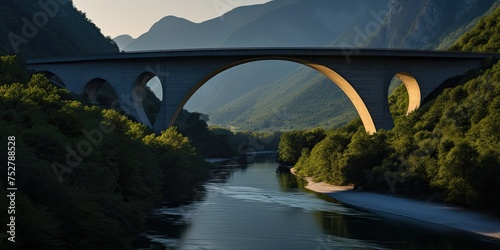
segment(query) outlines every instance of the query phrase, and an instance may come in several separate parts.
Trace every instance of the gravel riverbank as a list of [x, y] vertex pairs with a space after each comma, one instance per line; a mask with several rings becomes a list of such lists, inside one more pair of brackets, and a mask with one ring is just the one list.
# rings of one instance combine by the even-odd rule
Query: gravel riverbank
[[397, 215], [438, 224], [476, 233], [493, 238], [500, 239], [500, 218], [477, 212], [451, 206], [446, 204], [418, 201], [410, 199], [362, 191], [352, 190], [352, 186], [335, 186], [325, 183], [319, 183], [313, 182], [311, 178], [307, 178], [308, 184], [306, 188], [319, 193], [324, 193], [337, 200], [343, 203], [369, 210]]

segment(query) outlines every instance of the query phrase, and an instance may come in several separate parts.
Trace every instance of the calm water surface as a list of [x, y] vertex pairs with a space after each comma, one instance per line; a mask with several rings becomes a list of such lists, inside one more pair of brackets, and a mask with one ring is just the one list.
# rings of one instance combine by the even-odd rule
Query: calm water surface
[[217, 172], [212, 180], [205, 184], [205, 191], [198, 192], [197, 201], [179, 207], [158, 209], [148, 220], [148, 231], [143, 235], [150, 240], [149, 247], [140, 249], [215, 249], [220, 250], [229, 249], [233, 250], [244, 249], [308, 249], [312, 250], [349, 249], [500, 249], [500, 243], [464, 232], [400, 217], [375, 214], [355, 209], [340, 203], [324, 195], [320, 195], [304, 189], [302, 182], [289, 173], [276, 173], [277, 164], [274, 159], [262, 157], [243, 168], [225, 168]]

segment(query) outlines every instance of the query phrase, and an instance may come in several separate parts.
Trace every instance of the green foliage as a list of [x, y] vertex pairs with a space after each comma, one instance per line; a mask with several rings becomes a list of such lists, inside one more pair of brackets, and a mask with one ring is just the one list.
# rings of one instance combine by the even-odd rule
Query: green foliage
[[368, 135], [363, 131], [359, 131], [353, 135], [351, 142], [348, 146], [347, 150], [344, 153], [343, 165], [341, 171], [345, 178], [357, 186], [364, 186], [366, 181], [366, 177], [372, 168], [381, 164], [388, 151], [387, 136], [385, 132], [381, 131], [373, 135]]
[[28, 80], [28, 74], [25, 72], [27, 71], [23, 64], [18, 57], [10, 55], [0, 56], [0, 73], [1, 77], [0, 79], [0, 83], [4, 84], [8, 84], [13, 83], [19, 81], [23, 82]]
[[279, 157], [279, 161], [283, 164], [292, 164], [296, 163], [299, 159], [303, 148], [310, 150], [319, 142], [326, 136], [325, 130], [320, 128], [319, 128], [308, 131], [296, 131], [286, 132], [282, 134], [278, 148]]
[[206, 115], [199, 113], [191, 113], [183, 110], [177, 119], [175, 125], [182, 134], [190, 138], [192, 144], [200, 155], [210, 158], [217, 158], [232, 157], [237, 155], [236, 148], [235, 146], [231, 144], [231, 138], [234, 134], [229, 131], [220, 131], [216, 133], [208, 127], [207, 122], [208, 118]]
[[408, 108], [409, 98], [405, 85], [401, 84], [393, 91], [389, 97], [389, 105], [392, 116], [394, 120], [395, 124], [399, 123], [399, 120], [404, 118], [407, 112]]
[[[188, 139], [172, 128], [154, 136], [144, 125], [132, 121], [117, 111], [85, 106], [80, 102], [72, 99], [68, 91], [55, 87], [42, 75], [33, 75], [28, 83], [12, 83], [0, 84], [0, 137], [16, 136], [16, 184], [18, 188], [16, 210], [20, 215], [16, 226], [18, 235], [17, 243], [20, 249], [129, 249], [132, 239], [145, 228], [145, 216], [162, 201], [177, 202], [189, 194], [194, 186], [203, 180], [207, 174], [203, 158], [199, 157]], [[3, 168], [0, 182], [1, 190], [6, 190], [7, 168]], [[7, 214], [5, 200], [0, 198], [0, 213]], [[5, 79], [16, 74], [9, 71], [0, 73], [0, 79]], [[7, 155], [7, 147], [0, 147], [0, 154]], [[4, 225], [8, 223], [3, 216], [0, 220]]]
[[362, 127], [355, 131], [356, 125], [326, 132], [327, 136], [312, 147], [306, 147], [301, 138], [308, 131], [296, 131], [283, 134], [279, 152], [281, 158], [290, 160], [299, 176], [312, 177], [318, 181], [324, 181], [337, 185], [353, 184], [368, 189], [426, 198], [431, 197], [470, 207], [498, 211], [500, 204], [494, 197], [500, 196], [500, 127], [498, 123], [500, 116], [500, 63], [496, 63], [491, 69], [461, 85], [446, 89], [437, 97], [432, 106], [423, 112], [415, 112], [406, 117], [404, 102], [407, 96], [402, 87], [398, 88], [390, 98], [390, 103], [397, 126], [390, 132], [380, 131], [371, 136], [365, 133]]
[[[209, 130], [217, 136], [213, 140], [220, 145], [224, 145], [221, 149], [227, 148], [231, 151], [226, 150], [224, 151], [231, 152], [230, 156], [234, 156], [238, 155], [242, 156], [245, 154], [251, 154], [258, 151], [277, 151], [280, 138], [282, 133], [278, 131], [271, 132], [261, 131], [251, 131], [237, 132], [231, 131], [225, 128], [217, 127], [210, 127]], [[217, 143], [216, 145], [215, 149], [217, 149]], [[224, 156], [227, 157], [227, 154]], [[229, 149], [227, 145], [229, 145]]]
[[475, 147], [474, 147], [465, 141], [460, 141], [443, 157], [439, 159], [439, 163], [440, 167], [437, 176], [434, 180], [437, 186], [447, 189], [448, 191], [447, 201], [460, 203], [462, 204], [466, 204], [474, 200], [469, 197], [475, 193], [471, 186], [470, 178], [473, 177], [473, 172], [479, 168], [478, 163], [479, 155]]
[[303, 148], [300, 158], [295, 166], [296, 174], [303, 177], [314, 176], [316, 181], [325, 181], [337, 185], [344, 185], [348, 183], [345, 177], [342, 173], [343, 169], [342, 161], [344, 157], [343, 153], [347, 148], [350, 142], [352, 135], [344, 132], [329, 132], [326, 137], [315, 146], [313, 147], [312, 152], [307, 148]]
[[[319, 181], [325, 181], [337, 185], [351, 184], [360, 185], [367, 189], [411, 196], [420, 198], [442, 200], [472, 208], [487, 209], [496, 212], [500, 211], [500, 163], [500, 67], [500, 63], [492, 59], [484, 61], [482, 70], [472, 70], [470, 75], [463, 79], [453, 79], [458, 82], [448, 84], [429, 106], [406, 116], [408, 97], [403, 86], [398, 87], [389, 98], [390, 109], [395, 121], [395, 128], [389, 132], [380, 131], [370, 136], [363, 132], [363, 127], [356, 132], [356, 126], [329, 131], [326, 137], [312, 148], [304, 147], [300, 139], [304, 131], [286, 132], [280, 144], [280, 157], [291, 161], [298, 175], [304, 177], [311, 177]], [[499, 8], [493, 14], [480, 21], [477, 27], [467, 34], [455, 45], [454, 49], [481, 51], [499, 51], [498, 36]]]
[[470, 31], [462, 36], [450, 49], [451, 50], [471, 51], [480, 52], [500, 52], [500, 32], [497, 31], [500, 29], [500, 7], [498, 7], [493, 13], [487, 16], [480, 20], [478, 24]]
[[190, 144], [189, 139], [178, 132], [175, 127], [171, 127], [164, 131], [158, 136], [151, 134], [143, 138], [144, 143], [151, 146], [156, 150], [158, 154], [162, 154], [170, 151], [177, 152], [185, 152], [191, 156], [195, 155], [195, 150]]

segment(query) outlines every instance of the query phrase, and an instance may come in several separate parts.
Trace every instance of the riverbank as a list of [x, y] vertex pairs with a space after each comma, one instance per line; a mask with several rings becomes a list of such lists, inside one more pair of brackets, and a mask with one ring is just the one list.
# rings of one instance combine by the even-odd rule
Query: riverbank
[[352, 190], [353, 186], [334, 186], [323, 182], [319, 183], [312, 181], [312, 178], [306, 178], [307, 184], [306, 188], [313, 191], [326, 194], [339, 201], [346, 204], [375, 212], [381, 212], [415, 219], [442, 225], [475, 233], [497, 239], [500, 239], [500, 218], [440, 203], [423, 202], [410, 199], [379, 194], [362, 191]]

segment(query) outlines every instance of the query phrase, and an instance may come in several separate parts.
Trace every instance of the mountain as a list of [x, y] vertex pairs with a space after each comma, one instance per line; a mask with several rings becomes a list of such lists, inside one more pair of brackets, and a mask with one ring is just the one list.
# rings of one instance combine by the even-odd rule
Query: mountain
[[[500, 2], [467, 0], [428, 0], [424, 1], [382, 0], [371, 1], [361, 0], [352, 1], [328, 0], [275, 0], [264, 4], [237, 8], [220, 17], [198, 24], [176, 17], [165, 17], [153, 26], [149, 31], [126, 46], [125, 50], [142, 50], [219, 47], [387, 47], [416, 49], [425, 48], [448, 48], [463, 33], [473, 27], [474, 23], [495, 4]], [[238, 66], [230, 69], [218, 75], [197, 91], [184, 108], [193, 111], [198, 111], [209, 114], [211, 124], [229, 125], [245, 129], [280, 129], [303, 128], [314, 126], [334, 126], [347, 123], [356, 116], [355, 109], [346, 104], [347, 98], [336, 85], [309, 68], [293, 63], [278, 61], [265, 62], [261, 61]], [[288, 117], [284, 117], [293, 127], [287, 126], [273, 118], [277, 111], [282, 116], [283, 110], [287, 110]], [[270, 120], [276, 121], [269, 125]], [[312, 98], [307, 101], [304, 97]]]
[[[237, 8], [220, 17], [198, 24], [193, 23], [187, 20], [170, 16], [164, 18], [158, 22], [147, 32], [122, 49], [126, 50], [145, 50], [213, 47], [271, 47], [275, 46], [288, 47], [300, 46], [309, 47], [322, 47], [330, 45], [338, 37], [345, 36], [353, 40], [356, 34], [356, 27], [360, 26], [364, 28], [365, 24], [375, 19], [371, 12], [380, 13], [387, 9], [388, 0], [365, 1], [361, 0], [347, 2], [338, 0], [334, 1], [319, 0], [307, 1], [302, 0], [290, 1], [276, 0], [265, 4]], [[306, 69], [298, 64], [279, 61], [270, 62], [257, 62], [235, 67], [220, 74], [199, 90], [188, 103], [185, 108], [211, 114], [211, 121], [220, 124], [228, 124], [224, 121], [219, 119], [225, 115], [214, 111], [255, 89], [266, 89], [260, 87], [281, 80], [285, 76], [300, 69]], [[242, 102], [243, 109], [253, 110]], [[335, 87], [330, 81], [322, 84]], [[319, 75], [312, 71], [312, 77]]]
[[324, 76], [307, 67], [301, 67], [287, 75], [282, 79], [272, 84], [262, 85], [250, 91], [243, 96], [218, 108], [215, 112], [210, 113], [210, 120], [215, 121], [219, 124], [226, 124], [244, 130], [250, 130], [257, 128], [264, 130], [278, 130], [305, 129], [313, 127], [332, 127], [342, 125], [353, 118], [356, 114], [354, 107], [342, 90]]
[[426, 0], [424, 1], [395, 1], [391, 9], [380, 30], [373, 40], [366, 45], [370, 47], [391, 48], [400, 48], [445, 49], [452, 45], [461, 35], [472, 28], [479, 20], [481, 16], [494, 10], [499, 5], [500, 1], [467, 0], [455, 1], [448, 0], [444, 1], [432, 0]]
[[103, 36], [100, 30], [86, 17], [85, 13], [81, 12], [74, 7], [72, 1], [66, 0], [33, 1], [23, 0], [16, 1], [3, 1], [0, 5], [0, 35], [4, 38], [0, 40], [0, 54], [4, 55], [9, 54], [19, 54], [26, 58], [54, 57], [63, 56], [70, 56], [117, 53], [119, 49], [111, 38]]
[[113, 38], [113, 39], [119, 48], [123, 48], [125, 47], [134, 41], [134, 38], [129, 35], [123, 35]]
[[[302, 129], [317, 126], [338, 126], [348, 122], [358, 115], [345, 95], [337, 86], [332, 84], [328, 79], [319, 76], [315, 71], [303, 67], [299, 71], [268, 84], [278, 89], [283, 85], [287, 85], [292, 91], [285, 93], [276, 92], [270, 87], [257, 89], [221, 107], [209, 112], [212, 123], [227, 124], [245, 129], [258, 128], [267, 130], [269, 121], [273, 121], [271, 127], [277, 127], [281, 129], [292, 129], [278, 120], [285, 119], [290, 124], [294, 124], [294, 129]], [[451, 27], [443, 20], [432, 22], [432, 29], [438, 30], [432, 35], [427, 35], [425, 39], [431, 48], [447, 48], [452, 44], [443, 44], [447, 41], [456, 41], [459, 35], [468, 30], [479, 20], [478, 13], [478, 8], [487, 13], [497, 5], [488, 4], [478, 5], [469, 12], [463, 10], [462, 15], [463, 19], [456, 20], [455, 25]], [[354, 34], [345, 34], [341, 37], [336, 39], [331, 45], [351, 45], [362, 44], [362, 35], [358, 36], [358, 41]], [[386, 19], [381, 22], [381, 33], [387, 25], [387, 20], [392, 19], [394, 24], [398, 15], [405, 16], [392, 10], [406, 1], [395, 1]], [[266, 104], [274, 109], [287, 110], [290, 115], [283, 117], [282, 112], [280, 119], [272, 118], [277, 115], [261, 104]], [[430, 47], [415, 43], [413, 44], [405, 44], [403, 48], [419, 49]], [[395, 37], [402, 37], [405, 30], [401, 29], [391, 34]], [[452, 32], [440, 31], [438, 27], [446, 27]], [[409, 23], [415, 22], [416, 17], [405, 21]], [[384, 47], [376, 44], [365, 45], [371, 47]], [[419, 41], [415, 37], [407, 41]], [[255, 100], [258, 96], [259, 103], [255, 105]], [[422, 22], [427, 18], [418, 18]], [[365, 30], [363, 26], [356, 30]], [[333, 95], [325, 95], [326, 92]], [[312, 103], [306, 100], [313, 100]]]
[[264, 4], [240, 7], [229, 12], [220, 17], [197, 24], [184, 19], [171, 16], [165, 17], [152, 26], [150, 30], [122, 49], [126, 51], [189, 48], [237, 47], [289, 47], [298, 46], [321, 47], [325, 46], [341, 34], [351, 30], [356, 26], [367, 23], [374, 18], [369, 14], [371, 10], [379, 11], [387, 8], [388, 0], [376, 0], [372, 1], [360, 0], [347, 1], [333, 0], [275, 0]]

